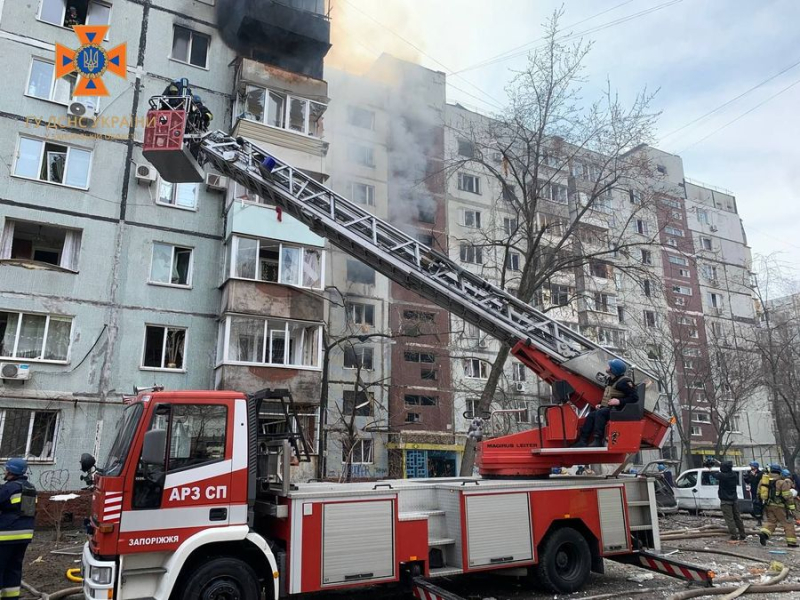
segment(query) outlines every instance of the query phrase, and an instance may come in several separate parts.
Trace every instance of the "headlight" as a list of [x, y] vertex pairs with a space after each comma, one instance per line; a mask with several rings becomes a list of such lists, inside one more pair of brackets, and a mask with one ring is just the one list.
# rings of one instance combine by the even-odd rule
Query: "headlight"
[[95, 583], [101, 585], [107, 585], [111, 584], [112, 571], [112, 567], [90, 567], [90, 580]]

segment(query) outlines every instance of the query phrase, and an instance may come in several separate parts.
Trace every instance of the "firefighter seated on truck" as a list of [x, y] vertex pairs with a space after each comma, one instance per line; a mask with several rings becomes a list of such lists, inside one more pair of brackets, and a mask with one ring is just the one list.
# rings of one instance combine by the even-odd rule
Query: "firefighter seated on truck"
[[639, 401], [639, 397], [634, 383], [631, 378], [626, 376], [627, 366], [623, 360], [613, 359], [608, 362], [606, 386], [600, 407], [592, 411], [587, 417], [581, 429], [579, 438], [572, 447], [579, 448], [587, 446], [590, 436], [595, 435], [590, 447], [600, 447], [604, 446], [605, 429], [610, 417], [612, 410], [621, 410], [625, 405]]
[[793, 486], [791, 482], [782, 476], [782, 466], [772, 463], [769, 467], [769, 473], [765, 473], [759, 485], [759, 494], [764, 506], [764, 516], [766, 522], [759, 532], [760, 544], [765, 547], [768, 540], [780, 523], [784, 531], [788, 547], [798, 548], [794, 522], [794, 497], [791, 492]]

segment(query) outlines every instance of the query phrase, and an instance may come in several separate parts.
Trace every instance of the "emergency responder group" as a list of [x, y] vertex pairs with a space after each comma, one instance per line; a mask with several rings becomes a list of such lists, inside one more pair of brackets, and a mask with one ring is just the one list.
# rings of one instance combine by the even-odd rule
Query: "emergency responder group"
[[22, 570], [25, 552], [33, 537], [37, 497], [36, 489], [28, 480], [26, 475], [28, 467], [26, 460], [19, 458], [11, 458], [5, 464], [4, 484], [0, 486], [0, 598], [18, 598], [21, 592]]

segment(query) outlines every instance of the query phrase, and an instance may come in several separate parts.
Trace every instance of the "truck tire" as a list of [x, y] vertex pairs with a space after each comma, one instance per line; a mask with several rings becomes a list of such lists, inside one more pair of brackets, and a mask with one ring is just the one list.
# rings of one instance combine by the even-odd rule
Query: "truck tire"
[[259, 600], [262, 596], [257, 576], [249, 565], [240, 560], [232, 558], [220, 558], [210, 560], [198, 566], [186, 581], [183, 592], [180, 598], [184, 600]]
[[548, 535], [540, 547], [539, 562], [533, 568], [533, 575], [546, 590], [556, 593], [570, 593], [580, 590], [589, 579], [591, 567], [591, 552], [588, 544], [583, 536], [573, 528], [565, 527], [556, 530]]

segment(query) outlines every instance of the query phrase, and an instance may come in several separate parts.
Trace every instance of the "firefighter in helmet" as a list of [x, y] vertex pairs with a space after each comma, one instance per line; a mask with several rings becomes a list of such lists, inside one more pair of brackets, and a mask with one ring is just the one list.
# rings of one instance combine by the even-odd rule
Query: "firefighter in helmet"
[[759, 488], [759, 494], [764, 506], [764, 515], [766, 522], [759, 532], [761, 546], [766, 546], [767, 541], [779, 524], [784, 529], [787, 546], [794, 548], [798, 546], [794, 523], [794, 498], [791, 492], [793, 486], [790, 481], [781, 476], [782, 466], [777, 464], [770, 464], [769, 472], [763, 475]]
[[26, 474], [28, 466], [24, 458], [10, 458], [5, 465], [5, 482], [0, 488], [0, 598], [16, 598], [20, 596], [24, 555], [33, 536], [36, 505], [36, 489], [28, 480]]
[[637, 402], [639, 398], [634, 382], [630, 377], [626, 376], [627, 366], [623, 360], [613, 359], [608, 362], [606, 388], [599, 408], [589, 413], [580, 431], [580, 437], [572, 446], [577, 448], [586, 447], [591, 435], [594, 434], [594, 439], [590, 447], [603, 447], [605, 431], [612, 410], [621, 410], [626, 404]]

